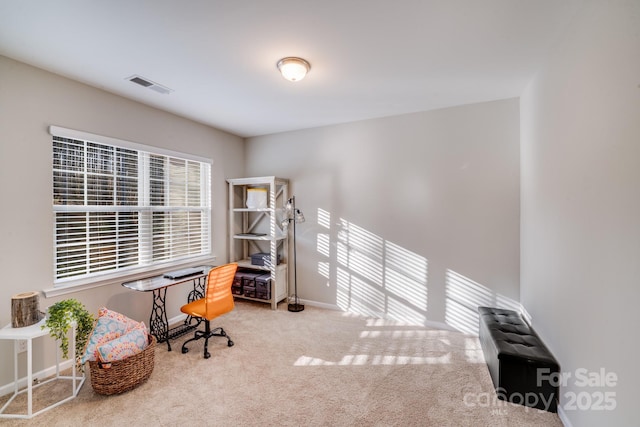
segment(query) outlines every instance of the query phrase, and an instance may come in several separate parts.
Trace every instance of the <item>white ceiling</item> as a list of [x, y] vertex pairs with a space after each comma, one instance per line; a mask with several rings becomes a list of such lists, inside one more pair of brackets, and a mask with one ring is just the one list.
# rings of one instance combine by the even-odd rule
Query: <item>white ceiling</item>
[[[244, 137], [326, 125], [518, 96], [537, 70], [579, 6], [580, 0], [83, 0], [0, 0], [0, 54]], [[300, 56], [311, 62], [311, 71], [303, 81], [292, 84], [277, 73], [276, 62], [284, 56]], [[169, 95], [160, 94], [125, 80], [134, 73], [173, 90]]]

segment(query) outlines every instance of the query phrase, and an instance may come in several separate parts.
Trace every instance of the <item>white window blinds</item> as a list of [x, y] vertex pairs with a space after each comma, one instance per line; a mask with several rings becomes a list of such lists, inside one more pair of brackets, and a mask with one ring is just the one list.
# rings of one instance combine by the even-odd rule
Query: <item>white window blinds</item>
[[62, 136], [53, 133], [53, 210], [55, 221], [54, 252], [55, 260], [55, 282], [60, 282], [186, 259], [210, 254], [210, 224], [211, 210], [210, 197], [211, 163], [135, 148], [133, 143], [124, 146]]

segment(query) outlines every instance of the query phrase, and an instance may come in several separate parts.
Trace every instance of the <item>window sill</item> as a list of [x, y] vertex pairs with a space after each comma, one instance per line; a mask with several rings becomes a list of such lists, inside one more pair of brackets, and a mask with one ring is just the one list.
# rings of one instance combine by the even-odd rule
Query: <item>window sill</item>
[[111, 275], [104, 278], [82, 279], [75, 282], [70, 282], [62, 284], [43, 290], [45, 298], [54, 297], [83, 291], [99, 287], [112, 285], [116, 284], [120, 285], [125, 282], [132, 281], [161, 274], [168, 271], [203, 265], [214, 265], [216, 260], [216, 256], [207, 256], [195, 259], [191, 259], [187, 262], [178, 263], [159, 266], [149, 267], [139, 269], [120, 274], [116, 276]]

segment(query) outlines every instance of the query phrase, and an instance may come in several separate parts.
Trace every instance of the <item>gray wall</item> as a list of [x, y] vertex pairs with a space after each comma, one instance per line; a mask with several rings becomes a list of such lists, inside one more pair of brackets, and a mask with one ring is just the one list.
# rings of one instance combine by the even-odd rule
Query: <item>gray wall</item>
[[[243, 174], [243, 139], [211, 128], [140, 104], [0, 56], [0, 192], [2, 203], [0, 211], [0, 269], [2, 276], [0, 287], [0, 327], [10, 323], [11, 295], [27, 291], [39, 291], [52, 287], [53, 275], [52, 166], [52, 142], [47, 130], [50, 124], [177, 151], [185, 152], [213, 159], [212, 180], [212, 218], [213, 254], [224, 262], [227, 258], [226, 219], [226, 178]], [[148, 322], [151, 306], [151, 295], [127, 290], [117, 283], [53, 298], [40, 298], [41, 311], [62, 298], [77, 298], [92, 312], [104, 305], [134, 318]], [[0, 346], [0, 387], [13, 380], [12, 364], [3, 362], [11, 360], [12, 343], [2, 340]], [[47, 347], [45, 352], [36, 349], [34, 372], [54, 364], [52, 341], [39, 339], [34, 345]], [[187, 287], [176, 287], [168, 292], [168, 316], [172, 317], [179, 314], [180, 303], [186, 300]], [[166, 99], [171, 102], [170, 94]]]
[[443, 322], [465, 331], [475, 332], [477, 328], [476, 306], [480, 304], [514, 306], [519, 299], [519, 109], [517, 98], [487, 103], [251, 138], [246, 141], [246, 171], [249, 176], [276, 175], [291, 179], [298, 207], [304, 212], [307, 222], [298, 226], [298, 293], [302, 299], [340, 308], [420, 323]]
[[[521, 98], [522, 136], [522, 161], [521, 296], [523, 304], [532, 316], [533, 324], [559, 360], [563, 371], [571, 375], [562, 391], [561, 406], [569, 405], [575, 396], [587, 410], [564, 410], [572, 426], [638, 426], [637, 401], [640, 378], [637, 357], [640, 352], [636, 329], [640, 323], [638, 280], [640, 276], [640, 125], [640, 3], [628, 1], [589, 2], [568, 30], [566, 39], [557, 48], [547, 67], [535, 78]], [[584, 387], [577, 371], [583, 369], [600, 377], [600, 368], [619, 377], [614, 387]], [[615, 393], [616, 411], [597, 410], [589, 404], [596, 403], [605, 392]], [[603, 409], [610, 405], [601, 401]]]
[[[564, 372], [574, 375], [563, 388], [562, 405], [568, 404], [567, 392], [594, 398], [597, 392], [615, 391], [616, 411], [564, 411], [563, 416], [575, 426], [637, 425], [634, 408], [639, 374], [635, 359], [640, 350], [632, 328], [640, 322], [636, 303], [640, 250], [640, 143], [640, 59], [639, 4], [633, 1], [590, 1], [569, 28], [550, 61], [518, 100], [507, 100], [247, 139], [244, 152], [241, 139], [8, 59], [0, 56], [0, 183], [1, 193], [0, 265], [2, 272], [0, 326], [9, 322], [10, 297], [15, 293], [52, 287], [51, 145], [46, 126], [53, 124], [213, 158], [214, 252], [221, 261], [226, 259], [225, 177], [276, 175], [289, 178], [307, 222], [298, 227], [298, 284], [303, 300], [421, 323], [443, 322], [469, 333], [475, 330], [475, 305], [513, 306], [521, 300], [539, 333], [559, 360]], [[136, 318], [147, 319], [151, 296], [127, 292], [116, 284], [63, 296], [81, 299], [92, 311], [104, 304]], [[577, 368], [594, 372], [602, 368], [618, 376], [616, 387], [579, 387], [574, 380]], [[11, 382], [12, 370], [5, 364], [0, 365], [0, 386]], [[52, 365], [51, 348], [36, 363], [35, 370]], [[0, 360], [10, 360], [11, 346], [0, 341]], [[40, 300], [43, 310], [60, 297]], [[169, 316], [177, 315], [179, 304], [171, 304]]]

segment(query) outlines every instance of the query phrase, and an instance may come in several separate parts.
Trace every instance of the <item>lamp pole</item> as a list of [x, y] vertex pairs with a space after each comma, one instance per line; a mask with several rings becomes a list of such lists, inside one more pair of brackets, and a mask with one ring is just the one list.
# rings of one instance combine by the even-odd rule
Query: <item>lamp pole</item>
[[292, 218], [289, 218], [289, 222], [293, 222], [293, 235], [294, 251], [293, 255], [294, 267], [294, 303], [288, 303], [288, 311], [295, 312], [299, 312], [304, 310], [304, 305], [300, 304], [299, 305], [299, 301], [297, 291], [297, 261], [296, 238], [296, 224], [297, 220], [298, 212], [295, 206], [295, 195], [290, 200], [292, 207], [291, 214]]

